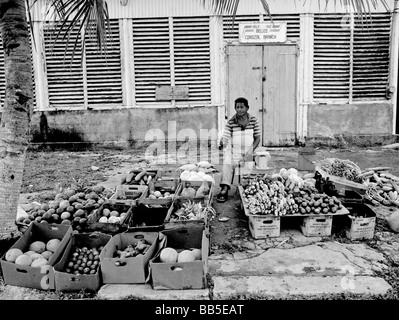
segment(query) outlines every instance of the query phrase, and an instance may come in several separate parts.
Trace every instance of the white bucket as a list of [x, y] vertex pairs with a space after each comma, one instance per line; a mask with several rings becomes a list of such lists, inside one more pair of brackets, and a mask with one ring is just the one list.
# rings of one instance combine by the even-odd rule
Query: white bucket
[[269, 161], [271, 157], [269, 152], [265, 151], [258, 151], [257, 153], [256, 151], [255, 159], [256, 165], [258, 169], [268, 169], [268, 161]]

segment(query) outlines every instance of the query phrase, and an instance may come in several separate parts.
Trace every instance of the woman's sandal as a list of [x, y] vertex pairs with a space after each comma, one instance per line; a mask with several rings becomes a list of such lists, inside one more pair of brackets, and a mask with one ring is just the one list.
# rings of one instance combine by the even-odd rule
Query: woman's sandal
[[228, 196], [228, 194], [226, 193], [219, 193], [217, 196], [217, 202], [225, 202], [227, 200]]

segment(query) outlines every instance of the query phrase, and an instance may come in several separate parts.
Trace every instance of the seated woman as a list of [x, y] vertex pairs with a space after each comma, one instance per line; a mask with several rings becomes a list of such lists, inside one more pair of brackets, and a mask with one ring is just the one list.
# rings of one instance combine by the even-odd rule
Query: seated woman
[[256, 118], [248, 113], [249, 106], [247, 99], [240, 97], [235, 100], [235, 109], [236, 113], [227, 123], [219, 146], [224, 150], [222, 171], [222, 175], [220, 184], [221, 190], [217, 197], [217, 202], [226, 202], [228, 195], [228, 191], [233, 180], [234, 176], [234, 170], [240, 162], [253, 161], [253, 157], [254, 151], [260, 143], [261, 133], [259, 124]]

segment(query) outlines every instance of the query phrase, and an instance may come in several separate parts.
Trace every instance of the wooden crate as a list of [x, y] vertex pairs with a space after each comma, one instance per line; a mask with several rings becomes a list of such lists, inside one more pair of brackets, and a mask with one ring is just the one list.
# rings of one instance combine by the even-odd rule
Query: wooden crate
[[[148, 194], [148, 186], [140, 185], [119, 185], [116, 187], [116, 191], [111, 197], [111, 198], [107, 200], [111, 203], [124, 203], [130, 205], [136, 206], [137, 205], [137, 201], [144, 199]], [[140, 196], [136, 197], [137, 192], [141, 192]]]

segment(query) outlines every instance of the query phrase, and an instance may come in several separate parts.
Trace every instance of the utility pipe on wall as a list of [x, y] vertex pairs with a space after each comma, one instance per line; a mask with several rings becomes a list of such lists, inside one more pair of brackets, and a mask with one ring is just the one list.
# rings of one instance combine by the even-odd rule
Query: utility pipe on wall
[[396, 134], [396, 128], [398, 112], [397, 111], [398, 106], [397, 102], [398, 88], [398, 81], [399, 59], [399, 0], [395, 0], [392, 21], [391, 41], [390, 60], [389, 87], [395, 88], [394, 92], [391, 95], [391, 100], [393, 104], [393, 134]]

